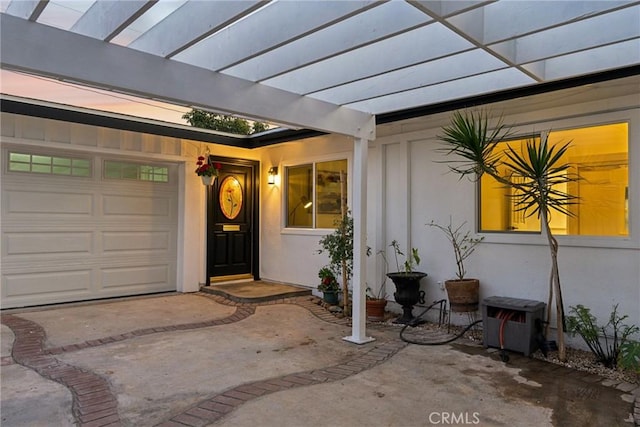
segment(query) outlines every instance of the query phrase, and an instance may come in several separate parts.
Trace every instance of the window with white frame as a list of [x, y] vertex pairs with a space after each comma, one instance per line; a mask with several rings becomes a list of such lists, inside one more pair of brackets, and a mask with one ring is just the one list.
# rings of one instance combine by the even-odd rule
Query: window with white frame
[[311, 163], [285, 167], [285, 174], [286, 215], [285, 224], [287, 228], [334, 228], [341, 217], [343, 205], [346, 209], [347, 191], [347, 169], [348, 163], [346, 159], [335, 160]]
[[[554, 234], [563, 235], [624, 237], [629, 235], [629, 200], [628, 123], [615, 123], [548, 132], [548, 142], [552, 145], [570, 142], [570, 147], [560, 161], [571, 165], [568, 172], [579, 177], [578, 181], [563, 184], [566, 188], [558, 189], [578, 197], [577, 202], [567, 207], [572, 216], [551, 211], [550, 225]], [[480, 179], [480, 232], [530, 232], [539, 233], [541, 229], [540, 221], [536, 215], [526, 217], [523, 212], [516, 209], [514, 201], [517, 197], [513, 190], [499, 183], [492, 177], [485, 175]], [[517, 139], [503, 142], [504, 147], [510, 147], [521, 152], [526, 146], [526, 139]], [[503, 176], [512, 179], [520, 179], [505, 169], [500, 171]]]

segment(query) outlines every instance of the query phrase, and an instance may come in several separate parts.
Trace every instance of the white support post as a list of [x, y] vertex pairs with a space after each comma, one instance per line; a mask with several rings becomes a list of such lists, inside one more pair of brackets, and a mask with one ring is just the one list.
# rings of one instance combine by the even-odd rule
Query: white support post
[[368, 139], [354, 138], [353, 199], [352, 213], [354, 221], [353, 282], [352, 317], [352, 335], [342, 339], [353, 343], [360, 344], [371, 342], [374, 338], [366, 336], [366, 253], [367, 249], [366, 238], [366, 229], [367, 181]]

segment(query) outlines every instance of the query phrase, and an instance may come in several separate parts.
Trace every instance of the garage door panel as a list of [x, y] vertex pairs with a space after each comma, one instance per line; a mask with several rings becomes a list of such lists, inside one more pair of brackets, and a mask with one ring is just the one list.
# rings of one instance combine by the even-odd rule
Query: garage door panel
[[63, 216], [66, 215], [76, 216], [80, 215], [89, 216], [93, 213], [93, 194], [80, 194], [67, 192], [53, 191], [49, 192], [29, 191], [27, 188], [19, 191], [7, 191], [5, 201], [8, 215], [25, 214], [50, 215], [54, 214]]
[[132, 232], [125, 231], [121, 232], [106, 232], [102, 233], [102, 248], [103, 252], [127, 252], [150, 251], [154, 252], [163, 251], [170, 251], [171, 234], [167, 231], [163, 232], [143, 231], [138, 231]]
[[35, 256], [36, 255], [47, 256], [52, 254], [59, 255], [68, 254], [79, 255], [83, 254], [87, 255], [91, 254], [93, 243], [93, 233], [89, 232], [62, 232], [42, 231], [40, 232], [14, 232], [5, 233], [4, 237], [3, 248], [7, 257], [15, 258]]
[[46, 294], [50, 297], [54, 297], [85, 296], [90, 294], [91, 288], [93, 282], [91, 269], [84, 270], [62, 271], [53, 271], [24, 274], [12, 274], [4, 275], [3, 298], [12, 298], [44, 295]]
[[122, 215], [137, 216], [151, 216], [170, 217], [171, 209], [170, 199], [166, 198], [130, 196], [122, 196], [106, 195], [103, 199], [103, 214], [106, 216]]
[[102, 289], [109, 289], [118, 288], [125, 289], [133, 289], [152, 286], [160, 290], [166, 290], [169, 278], [169, 271], [166, 264], [158, 265], [143, 265], [104, 269], [101, 271], [102, 283]]

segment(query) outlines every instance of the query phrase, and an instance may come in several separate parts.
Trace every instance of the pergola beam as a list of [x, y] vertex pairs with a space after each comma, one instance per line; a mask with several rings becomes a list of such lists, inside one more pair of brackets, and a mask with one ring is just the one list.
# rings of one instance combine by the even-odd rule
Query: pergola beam
[[157, 0], [142, 2], [123, 1], [119, 2], [105, 1], [95, 2], [87, 11], [73, 26], [70, 31], [106, 41], [110, 41], [129, 25], [155, 4]]
[[12, 15], [16, 16], [32, 21], [36, 21], [42, 13], [47, 5], [49, 0], [14, 0], [9, 3], [6, 12]]
[[[252, 0], [250, 1], [222, 1], [218, 2], [208, 1], [187, 2], [174, 12], [132, 42], [128, 47], [168, 58], [175, 55], [223, 28], [228, 23], [247, 15], [268, 2], [263, 0]], [[189, 25], [184, 25], [187, 21]], [[177, 27], [181, 31], [176, 31]]]
[[370, 114], [245, 80], [100, 41], [95, 39], [0, 13], [0, 28], [1, 48], [0, 65], [5, 69], [17, 70], [163, 101], [274, 122], [287, 126], [308, 128], [325, 132], [369, 139], [375, 139], [375, 117]]

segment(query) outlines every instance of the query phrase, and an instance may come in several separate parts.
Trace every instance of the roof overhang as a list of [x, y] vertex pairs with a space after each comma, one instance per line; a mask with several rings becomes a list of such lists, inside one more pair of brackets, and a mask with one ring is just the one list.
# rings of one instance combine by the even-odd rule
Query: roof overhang
[[[301, 140], [326, 134], [326, 132], [308, 129], [290, 129], [280, 128], [252, 135], [236, 135], [171, 123], [125, 115], [25, 98], [0, 94], [0, 111], [16, 114], [137, 132], [192, 140], [250, 149], [286, 142]], [[552, 94], [563, 90], [612, 81], [640, 75], [640, 66], [632, 66], [624, 68], [558, 81], [445, 102], [431, 105], [383, 114], [376, 116], [376, 125], [386, 124], [451, 111], [544, 94]]]

